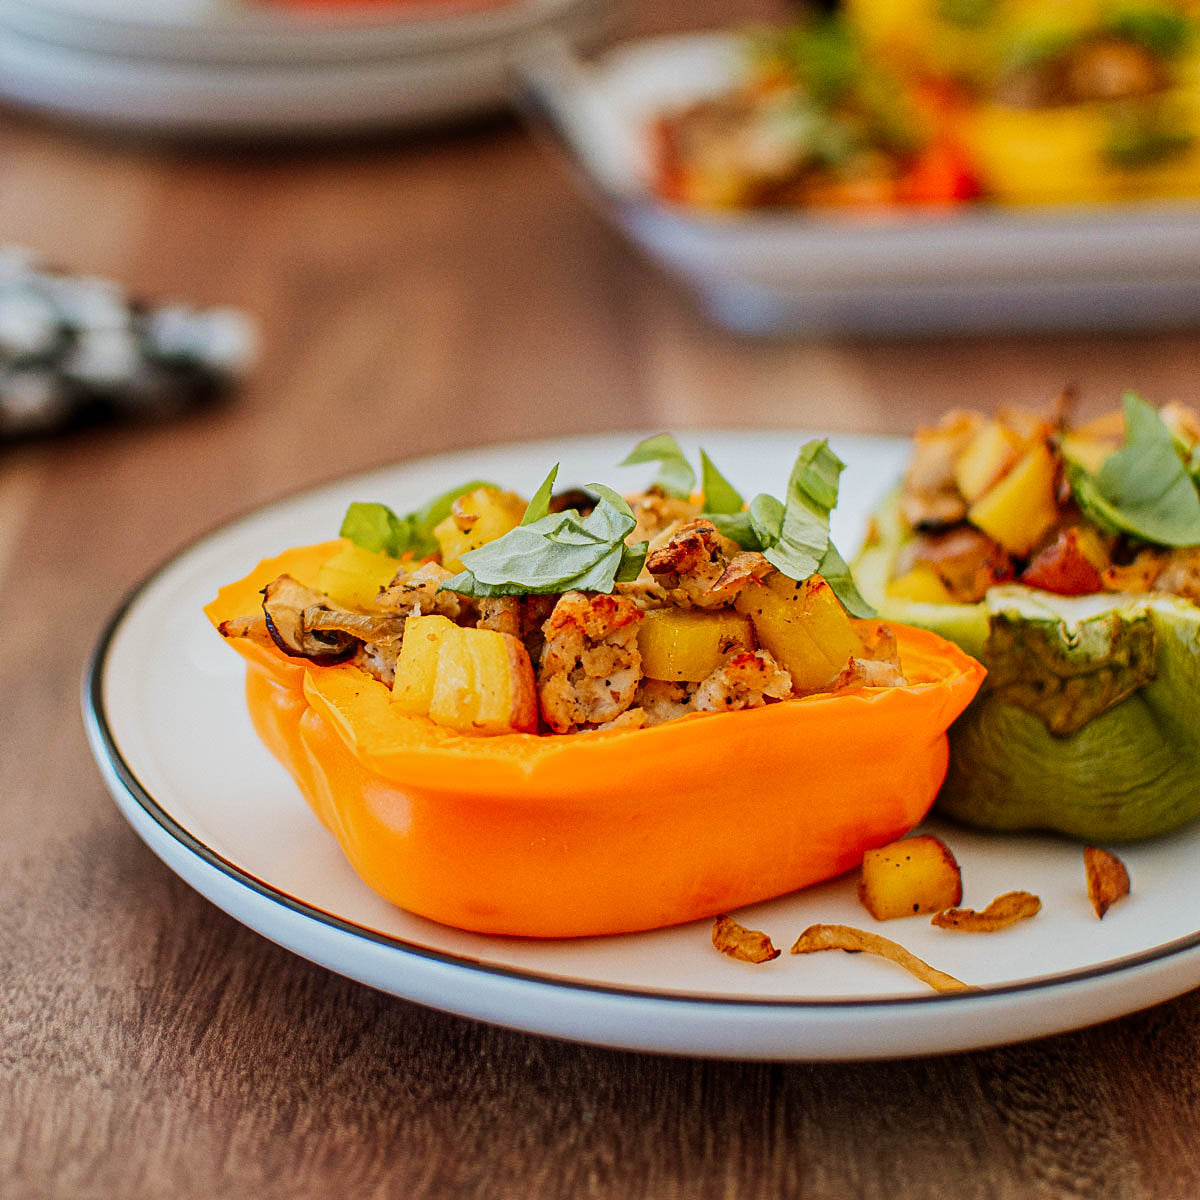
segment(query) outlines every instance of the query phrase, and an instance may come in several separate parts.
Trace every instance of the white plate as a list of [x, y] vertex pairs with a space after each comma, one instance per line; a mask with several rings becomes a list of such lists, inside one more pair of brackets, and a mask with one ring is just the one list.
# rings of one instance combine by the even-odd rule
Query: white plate
[[380, 59], [526, 35], [553, 22], [572, 6], [572, 0], [452, 0], [442, 3], [374, 3], [334, 8], [285, 6], [264, 0], [147, 0], [0, 0], [0, 24], [32, 38], [81, 51], [117, 56], [263, 65]]
[[521, 64], [528, 101], [578, 166], [581, 181], [604, 212], [655, 260], [691, 287], [715, 320], [739, 331], [760, 334], [797, 332], [914, 333], [996, 330], [1129, 328], [1193, 324], [1200, 318], [1200, 204], [1181, 202], [1082, 210], [1004, 210], [979, 206], [952, 213], [911, 211], [870, 217], [859, 214], [700, 215], [659, 202], [651, 195], [646, 128], [655, 112], [728, 87], [737, 73], [736, 43], [728, 34], [693, 34], [630, 42], [587, 64], [562, 45], [543, 44]]
[[[862, 955], [788, 956], [757, 966], [734, 962], [711, 949], [709, 921], [633, 936], [550, 942], [467, 934], [408, 915], [379, 899], [359, 881], [284, 772], [255, 738], [243, 706], [241, 661], [217, 636], [200, 611], [221, 584], [243, 576], [261, 557], [334, 534], [349, 500], [372, 498], [405, 510], [457, 480], [483, 476], [530, 491], [555, 460], [563, 481], [613, 480], [630, 489], [646, 483], [644, 468], [613, 469], [637, 438], [633, 435], [492, 448], [404, 464], [286, 500], [210, 535], [158, 570], [117, 615], [98, 646], [85, 691], [86, 722], [96, 758], [122, 812], [149, 846], [191, 885], [249, 927], [315, 962], [387, 992], [444, 1010], [525, 1030], [617, 1047], [700, 1055], [790, 1060], [877, 1058], [960, 1050], [1044, 1035], [1115, 1017], [1200, 985], [1200, 828], [1124, 849], [1134, 892], [1098, 922], [1088, 904], [1079, 845], [1057, 838], [980, 835], [952, 827], [941, 830], [963, 866], [966, 904], [979, 907], [1004, 890], [1028, 889], [1042, 896], [1043, 913], [1002, 933], [972, 936], [939, 931], [920, 918], [889, 922], [881, 930], [981, 991], [935, 996], [891, 964]], [[869, 509], [901, 465], [905, 445], [897, 440], [835, 437], [832, 444], [848, 462], [834, 533], [851, 550]], [[855, 898], [854, 879], [846, 877], [736, 914], [785, 947], [815, 920], [874, 926]], [[712, 433], [701, 441], [732, 480], [781, 491], [802, 435]]]
[[591, 44], [611, 22], [612, 0], [517, 0], [507, 7], [432, 21], [357, 24], [299, 20], [271, 10], [253, 11], [197, 0], [181, 9], [110, 1], [98, 14], [84, 16], [84, 0], [59, 0], [47, 8], [37, 0], [0, 0], [0, 94], [32, 108], [122, 130], [202, 137], [282, 137], [413, 126], [473, 115], [503, 107], [512, 98], [514, 65], [536, 40], [551, 36], [573, 46]]

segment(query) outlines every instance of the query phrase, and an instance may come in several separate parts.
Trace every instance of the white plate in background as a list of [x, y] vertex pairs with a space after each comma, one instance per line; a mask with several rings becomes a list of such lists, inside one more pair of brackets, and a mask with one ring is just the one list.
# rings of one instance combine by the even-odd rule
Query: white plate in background
[[[735, 913], [786, 950], [778, 960], [753, 967], [713, 951], [708, 920], [638, 935], [553, 941], [490, 937], [462, 932], [408, 914], [383, 901], [361, 883], [286, 774], [256, 739], [244, 707], [242, 659], [225, 646], [200, 611], [222, 584], [243, 576], [261, 557], [332, 535], [351, 499], [381, 500], [405, 511], [460, 479], [486, 477], [530, 492], [556, 460], [564, 484], [602, 478], [626, 490], [646, 484], [645, 468], [613, 469], [638, 437], [632, 434], [488, 448], [407, 463], [290, 498], [210, 534], [155, 572], [114, 619], [97, 648], [85, 691], [85, 717], [96, 760], [122, 812], [154, 852], [191, 885], [238, 920], [307, 959], [382, 990], [442, 1010], [537, 1033], [645, 1051], [778, 1060], [850, 1060], [951, 1052], [1037, 1037], [1125, 1014], [1200, 986], [1200, 823], [1172, 836], [1122, 848], [1134, 890], [1099, 922], [1088, 904], [1080, 844], [1064, 838], [986, 834], [930, 823], [946, 838], [964, 871], [964, 903], [979, 908], [1001, 892], [1020, 888], [1040, 894], [1044, 910], [1035, 918], [996, 934], [966, 935], [935, 929], [923, 917], [875, 924], [857, 902], [853, 875]], [[808, 923], [845, 922], [879, 930], [981, 990], [957, 995], [935, 995], [896, 966], [861, 954], [787, 955], [786, 948]], [[833, 437], [832, 444], [848, 463], [833, 535], [851, 553], [872, 507], [900, 469], [907, 447], [898, 439]], [[708, 433], [699, 439], [732, 481], [780, 492], [802, 434]], [[683, 438], [694, 459], [697, 438]]]
[[420, 20], [400, 6], [389, 19], [385, 6], [366, 7], [348, 16], [291, 13], [264, 5], [195, 0], [173, 6], [144, 0], [0, 0], [0, 95], [51, 114], [131, 132], [202, 137], [268, 137], [305, 136], [415, 126], [493, 111], [510, 103], [514, 65], [535, 40], [551, 36], [569, 46], [591, 45], [612, 21], [613, 0], [515, 0], [503, 6]]
[[126, 57], [251, 64], [352, 61], [386, 58], [523, 35], [550, 26], [575, 5], [573, 0], [460, 0], [336, 5], [287, 5], [264, 0], [55, 0], [0, 0], [0, 25], [34, 39], [87, 52]]
[[1071, 210], [1006, 209], [977, 205], [951, 211], [701, 214], [661, 202], [651, 194], [646, 126], [656, 112], [724, 89], [737, 77], [737, 40], [727, 33], [703, 33], [631, 41], [590, 62], [553, 40], [545, 40], [521, 63], [528, 108], [551, 130], [578, 168], [582, 183], [604, 212], [651, 257], [690, 287], [714, 319], [737, 331], [755, 334], [818, 333], [907, 334], [1058, 329], [1115, 329], [1190, 325], [1200, 322], [1200, 202], [1167, 202]]

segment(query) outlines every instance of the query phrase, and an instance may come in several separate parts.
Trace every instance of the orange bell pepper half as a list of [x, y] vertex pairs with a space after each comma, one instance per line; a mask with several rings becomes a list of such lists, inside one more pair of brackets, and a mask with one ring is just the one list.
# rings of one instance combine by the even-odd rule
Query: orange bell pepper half
[[[947, 728], [977, 692], [985, 672], [976, 661], [933, 633], [895, 625], [908, 686], [817, 695], [744, 711], [691, 715], [656, 727], [554, 736], [520, 733], [483, 738], [466, 736], [397, 710], [388, 688], [351, 665], [317, 666], [241, 637], [230, 641], [247, 661], [246, 694], [254, 729], [291, 774], [360, 877], [376, 892], [409, 911], [455, 927], [492, 934], [555, 937], [620, 933], [687, 922], [793, 891], [857, 867], [865, 852], [912, 830], [927, 812], [947, 771]], [[292, 550], [262, 563], [244, 579], [223, 588], [205, 610], [213, 624], [258, 610], [260, 588], [284, 572], [309, 582], [339, 542]]]

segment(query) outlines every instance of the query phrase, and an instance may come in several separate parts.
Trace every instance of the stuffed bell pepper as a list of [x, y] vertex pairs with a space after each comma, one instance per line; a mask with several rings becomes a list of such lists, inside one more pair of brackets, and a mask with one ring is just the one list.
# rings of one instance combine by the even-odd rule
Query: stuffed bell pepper
[[652, 487], [627, 498], [600, 484], [556, 493], [554, 468], [530, 501], [482, 480], [463, 484], [405, 517], [378, 503], [352, 504], [336, 540], [286, 551], [221, 590], [206, 613], [247, 664], [246, 694], [255, 727], [371, 888], [414, 913], [466, 929], [530, 937], [622, 932], [683, 922], [794, 890], [857, 866], [865, 851], [907, 833], [925, 814], [946, 771], [946, 729], [978, 690], [983, 668], [939, 636], [873, 619], [828, 535], [842, 465], [822, 441], [803, 447], [782, 500], [762, 494], [747, 504], [704, 455], [702, 489], [674, 440], [665, 435], [640, 445], [627, 461], [660, 464]]
[[1200, 729], [1194, 717], [1200, 694], [1200, 419], [1180, 404], [1157, 409], [1129, 393], [1120, 413], [1074, 428], [1060, 415], [950, 413], [938, 427], [919, 431], [904, 482], [882, 508], [855, 567], [862, 590], [887, 616], [941, 632], [987, 664], [989, 677], [978, 698], [951, 731], [952, 763], [937, 803], [944, 812], [969, 823], [999, 829], [1049, 829], [1095, 841], [1137, 840], [1177, 828], [1200, 813]]

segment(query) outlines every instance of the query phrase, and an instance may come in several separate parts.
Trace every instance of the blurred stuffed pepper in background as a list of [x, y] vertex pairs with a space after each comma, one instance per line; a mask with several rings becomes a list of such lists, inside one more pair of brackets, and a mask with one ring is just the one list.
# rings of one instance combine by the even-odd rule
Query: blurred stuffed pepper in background
[[1092, 204], [1134, 199], [1195, 195], [1200, 190], [1200, 13], [1194, 3], [1166, 0], [1062, 0], [1038, 3], [1021, 0], [849, 0], [853, 20], [873, 53], [897, 61], [911, 78], [938, 78], [959, 91], [957, 128], [986, 196], [1010, 204]]
[[951, 768], [937, 802], [943, 811], [969, 823], [997, 829], [1051, 829], [1096, 841], [1137, 839], [1166, 832], [1200, 816], [1200, 736], [1193, 718], [1200, 690], [1200, 418], [1178, 404], [1159, 410], [1127, 394], [1123, 413], [1080, 427], [1023, 413], [950, 413], [939, 426], [918, 432], [904, 483], [877, 513], [871, 537], [855, 565], [862, 592], [889, 618], [931, 628], [985, 662], [990, 674], [980, 696], [951, 730]]
[[912, 87], [868, 56], [853, 24], [836, 14], [774, 30], [748, 30], [742, 37], [744, 76], [735, 90], [662, 114], [653, 129], [657, 192], [669, 201], [707, 210], [738, 210], [764, 208], [878, 207], [902, 204], [953, 205], [975, 196], [976, 182], [944, 119], [941, 89], [931, 86]]

